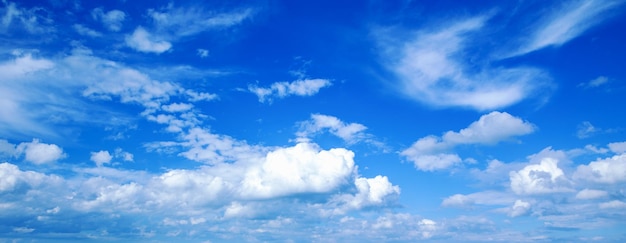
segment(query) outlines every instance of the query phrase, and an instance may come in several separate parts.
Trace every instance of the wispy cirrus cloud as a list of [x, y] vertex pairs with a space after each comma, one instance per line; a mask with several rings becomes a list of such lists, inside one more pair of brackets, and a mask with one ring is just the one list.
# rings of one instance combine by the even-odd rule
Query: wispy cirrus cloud
[[538, 21], [534, 31], [522, 46], [513, 53], [507, 56], [518, 56], [547, 47], [552, 46], [558, 47], [579, 36], [585, 32], [613, 15], [609, 12], [623, 3], [623, 1], [617, 0], [597, 1], [593, 0], [591, 1], [574, 1], [560, 2], [561, 6]]
[[[396, 88], [402, 93], [413, 99], [435, 107], [464, 107], [479, 110], [491, 110], [512, 105], [530, 96], [541, 87], [546, 87], [550, 82], [550, 77], [543, 70], [527, 67], [499, 67], [491, 65], [477, 66], [464, 61], [470, 57], [464, 55], [472, 47], [472, 42], [477, 38], [474, 34], [483, 31], [489, 16], [481, 16], [448, 23], [439, 29], [424, 31], [417, 31], [408, 37], [400, 38], [394, 36], [406, 36], [406, 34], [394, 34], [399, 30], [384, 30], [376, 33], [382, 50], [383, 63], [395, 76], [398, 80]], [[492, 60], [485, 60], [486, 64]]]

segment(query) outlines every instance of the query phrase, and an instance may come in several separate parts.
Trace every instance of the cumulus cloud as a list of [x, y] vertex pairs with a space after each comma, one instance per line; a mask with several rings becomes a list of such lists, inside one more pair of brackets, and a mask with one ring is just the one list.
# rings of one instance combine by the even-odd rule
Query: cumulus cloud
[[612, 152], [617, 153], [622, 153], [626, 152], [626, 142], [613, 142], [615, 143], [610, 143], [609, 142], [608, 147]]
[[353, 123], [347, 124], [337, 118], [337, 117], [319, 114], [311, 114], [311, 120], [300, 123], [300, 129], [296, 134], [299, 138], [299, 140], [308, 140], [307, 138], [311, 135], [327, 129], [331, 133], [339, 137], [349, 143], [353, 143], [363, 139], [369, 135], [362, 132], [368, 128], [363, 125], [358, 123]]
[[105, 13], [102, 8], [96, 8], [92, 10], [91, 14], [94, 20], [101, 21], [105, 28], [109, 29], [110, 31], [114, 31], [116, 32], [121, 30], [124, 21], [127, 15], [122, 11], [118, 10], [112, 10]]
[[620, 154], [612, 157], [601, 159], [591, 162], [587, 165], [579, 165], [576, 170], [573, 177], [577, 179], [585, 180], [600, 183], [607, 183], [611, 184], [626, 181], [626, 154]]
[[103, 164], [107, 164], [111, 162], [112, 158], [112, 157], [108, 151], [106, 151], [102, 150], [102, 151], [95, 152], [91, 152], [91, 155], [90, 160], [94, 162], [98, 166], [102, 166]]
[[573, 1], [563, 4], [562, 7], [540, 19], [535, 31], [530, 35], [530, 39], [518, 50], [510, 56], [521, 55], [550, 46], [558, 46], [562, 45], [584, 33], [584, 32], [610, 17], [609, 11], [620, 5], [622, 1], [610, 1]]
[[283, 98], [294, 95], [299, 96], [311, 96], [317, 94], [321, 88], [327, 87], [332, 84], [329, 80], [325, 79], [305, 79], [301, 80], [297, 80], [292, 82], [279, 82], [273, 83], [269, 88], [263, 88], [252, 85], [248, 86], [248, 90], [258, 96], [259, 102], [271, 102], [275, 98]]
[[528, 202], [520, 200], [516, 200], [514, 204], [510, 209], [509, 214], [510, 217], [516, 217], [524, 215], [528, 213], [531, 207], [531, 204]]
[[359, 177], [355, 178], [354, 184], [357, 190], [356, 194], [345, 194], [334, 196], [331, 200], [331, 204], [337, 204], [332, 213], [335, 214], [343, 214], [350, 210], [356, 210], [371, 206], [377, 206], [384, 205], [400, 194], [400, 189], [397, 185], [393, 185], [386, 176], [379, 175], [373, 178], [367, 178]]
[[[381, 31], [377, 34], [382, 47], [383, 61], [388, 68], [398, 79], [398, 89], [408, 97], [435, 107], [466, 107], [479, 110], [490, 110], [510, 106], [532, 95], [534, 91], [549, 84], [550, 78], [546, 73], [538, 69], [526, 67], [500, 68], [487, 65], [473, 72], [467, 70], [477, 69], [464, 61], [475, 57], [464, 57], [465, 50], [472, 47], [470, 44], [475, 33], [480, 33], [489, 17], [480, 16], [447, 24], [443, 24], [444, 28], [431, 31], [421, 31], [401, 40], [395, 36], [406, 37], [406, 34], [398, 34], [391, 30]], [[487, 64], [491, 61], [487, 58]]]
[[37, 139], [33, 139], [32, 142], [20, 143], [16, 148], [16, 152], [18, 155], [25, 154], [25, 160], [31, 162], [35, 164], [42, 164], [51, 163], [66, 157], [66, 155], [60, 147], [54, 144], [50, 144], [42, 143]]
[[517, 194], [542, 194], [558, 192], [567, 192], [572, 190], [569, 188], [570, 182], [564, 175], [563, 170], [558, 167], [558, 160], [551, 158], [543, 158], [539, 164], [533, 164], [525, 166], [524, 168], [518, 171], [511, 171], [509, 175], [510, 177], [510, 188]]
[[20, 186], [25, 185], [31, 187], [35, 187], [45, 185], [57, 184], [61, 182], [61, 178], [54, 176], [48, 176], [44, 174], [32, 171], [23, 171], [19, 169], [16, 165], [8, 163], [0, 163], [0, 192], [10, 192], [20, 188]]
[[143, 52], [150, 53], [155, 53], [159, 54], [169, 50], [173, 46], [170, 42], [163, 40], [159, 39], [146, 31], [143, 27], [139, 26], [135, 30], [132, 35], [126, 36], [125, 40], [127, 45], [128, 46], [138, 51]]
[[456, 146], [466, 144], [494, 144], [515, 137], [532, 133], [535, 129], [534, 125], [517, 117], [515, 117], [505, 112], [499, 112], [495, 111], [481, 116], [478, 121], [473, 122], [467, 127], [457, 132], [449, 131], [438, 137], [433, 135], [424, 137], [418, 140], [410, 147], [401, 152], [402, 156], [415, 163], [416, 168], [427, 171], [433, 171], [448, 168], [463, 161], [457, 154], [447, 152]]
[[113, 154], [109, 153], [109, 151], [103, 150], [96, 152], [91, 152], [91, 155], [90, 160], [95, 163], [98, 167], [101, 167], [102, 165], [111, 163], [112, 159], [117, 158], [117, 159], [121, 159], [124, 161], [133, 161], [133, 154], [130, 153], [122, 150], [121, 148], [116, 148]]

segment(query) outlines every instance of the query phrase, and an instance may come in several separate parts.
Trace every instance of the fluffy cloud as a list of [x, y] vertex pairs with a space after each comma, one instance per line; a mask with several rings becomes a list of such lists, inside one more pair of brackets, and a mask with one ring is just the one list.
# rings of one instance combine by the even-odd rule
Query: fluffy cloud
[[401, 152], [401, 155], [413, 162], [418, 169], [428, 171], [438, 170], [448, 168], [463, 161], [458, 155], [449, 152], [447, 151], [458, 145], [467, 144], [494, 144], [514, 137], [528, 134], [533, 132], [536, 128], [531, 123], [524, 121], [505, 112], [499, 112], [495, 111], [488, 114], [481, 116], [478, 121], [473, 122], [466, 128], [460, 130], [459, 132], [449, 131], [445, 133], [441, 137], [431, 136], [424, 137], [418, 140], [410, 147]]
[[612, 152], [617, 153], [622, 153], [626, 152], [626, 142], [613, 142], [615, 143], [610, 143], [609, 142], [608, 147]]
[[274, 83], [268, 88], [263, 88], [252, 85], [248, 86], [248, 90], [258, 96], [259, 102], [263, 102], [267, 101], [271, 102], [275, 98], [284, 98], [288, 96], [294, 95], [301, 96], [311, 96], [319, 92], [320, 89], [331, 85], [331, 81], [324, 79], [305, 79], [301, 80], [297, 80], [292, 82], [278, 82]]
[[98, 167], [101, 167], [102, 165], [111, 163], [112, 159], [115, 158], [121, 159], [124, 161], [133, 161], [133, 154], [130, 153], [122, 150], [121, 148], [116, 148], [113, 154], [109, 153], [109, 151], [103, 150], [96, 152], [91, 152], [91, 155], [90, 160], [94, 162]]
[[54, 176], [48, 176], [44, 174], [36, 172], [30, 171], [24, 171], [20, 170], [17, 166], [9, 163], [0, 163], [0, 192], [10, 192], [20, 188], [22, 185], [26, 185], [30, 187], [37, 187], [43, 185], [47, 185], [61, 183], [61, 178]]
[[563, 192], [572, 191], [569, 187], [569, 182], [562, 171], [558, 166], [558, 160], [551, 158], [543, 158], [539, 164], [531, 164], [518, 171], [510, 171], [510, 186], [513, 191], [518, 194], [541, 194], [557, 192]]
[[159, 54], [169, 50], [173, 46], [170, 42], [163, 40], [158, 39], [151, 34], [146, 31], [143, 27], [139, 26], [135, 30], [132, 35], [127, 36], [125, 40], [127, 45], [128, 46], [138, 51], [143, 52], [149, 53], [150, 52]]
[[[467, 49], [471, 48], [472, 34], [479, 33], [488, 19], [486, 15], [449, 24], [443, 24], [446, 28], [433, 31], [422, 31], [404, 39], [399, 39], [395, 36], [408, 36], [389, 30], [377, 33], [382, 47], [383, 61], [399, 80], [398, 89], [409, 97], [421, 102], [437, 107], [447, 107], [454, 106], [467, 107], [479, 110], [489, 110], [505, 107], [516, 103], [532, 95], [539, 88], [549, 83], [549, 76], [541, 70], [526, 67], [510, 68], [478, 67], [479, 71], [471, 72], [466, 70], [477, 68], [465, 63], [465, 59], [472, 59], [476, 57], [463, 57]], [[486, 59], [487, 64], [492, 60]]]
[[356, 210], [371, 206], [377, 206], [384, 205], [392, 200], [392, 198], [397, 197], [400, 193], [400, 188], [392, 184], [387, 177], [379, 175], [373, 178], [367, 178], [359, 177], [355, 178], [354, 184], [357, 190], [356, 194], [344, 194], [335, 196], [331, 200], [331, 204], [337, 204], [337, 205], [331, 214], [343, 214], [350, 210]]
[[531, 207], [531, 203], [520, 200], [516, 200], [514, 204], [511, 208], [509, 214], [510, 217], [516, 217], [524, 215], [528, 213]]
[[163, 105], [161, 108], [165, 111], [173, 113], [178, 112], [182, 112], [187, 111], [193, 108], [193, 106], [192, 104], [184, 103], [171, 103], [173, 104]]
[[343, 149], [333, 149], [326, 151], [321, 151], [315, 145], [306, 143], [300, 143], [293, 147], [275, 150], [267, 154], [265, 161], [257, 166], [249, 168], [242, 183], [242, 195], [252, 197], [272, 197], [301, 192], [327, 192], [346, 182], [346, 179], [353, 173], [354, 169], [353, 152]]
[[13, 2], [1, 1], [5, 8], [0, 8], [0, 13], [2, 13], [0, 24], [0, 33], [13, 29], [17, 29], [32, 34], [40, 34], [55, 31], [49, 24], [54, 22], [45, 15], [47, 14], [42, 14], [40, 7], [34, 7], [29, 9], [20, 7]]
[[367, 129], [364, 125], [357, 123], [353, 123], [347, 124], [338, 119], [337, 117], [319, 114], [311, 114], [311, 120], [300, 123], [300, 129], [296, 134], [300, 140], [306, 140], [311, 135], [321, 131], [327, 128], [332, 134], [337, 136], [347, 142], [352, 143], [359, 141], [367, 136], [363, 131]]
[[120, 31], [123, 23], [127, 15], [123, 11], [117, 10], [112, 10], [105, 13], [102, 8], [97, 8], [92, 10], [91, 14], [94, 20], [102, 21], [102, 24], [108, 29], [112, 31]]
[[83, 25], [79, 24], [75, 24], [72, 26], [77, 33], [84, 36], [94, 37], [98, 37], [102, 36], [102, 34]]
[[599, 159], [586, 165], [581, 165], [577, 167], [574, 177], [576, 179], [586, 180], [601, 183], [614, 183], [626, 181], [626, 154], [620, 154], [612, 157], [603, 159]]
[[111, 162], [112, 158], [112, 157], [108, 151], [106, 151], [102, 150], [104, 151], [92, 152], [91, 151], [91, 155], [90, 160], [94, 162], [98, 166], [102, 166], [103, 164], [107, 164]]
[[37, 164], [44, 164], [54, 162], [67, 156], [64, 154], [62, 148], [54, 144], [50, 144], [42, 143], [37, 139], [33, 139], [33, 142], [21, 143], [16, 147], [16, 152], [18, 155], [25, 154], [25, 160]]

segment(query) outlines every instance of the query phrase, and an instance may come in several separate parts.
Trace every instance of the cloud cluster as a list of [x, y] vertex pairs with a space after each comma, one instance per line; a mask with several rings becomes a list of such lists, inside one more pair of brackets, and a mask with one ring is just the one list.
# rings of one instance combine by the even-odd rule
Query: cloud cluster
[[499, 112], [495, 111], [479, 117], [479, 120], [472, 123], [467, 127], [457, 132], [449, 131], [438, 137], [433, 135], [424, 137], [418, 140], [410, 147], [402, 151], [401, 155], [414, 163], [417, 169], [427, 171], [439, 170], [448, 168], [463, 161], [457, 154], [449, 151], [457, 145], [482, 144], [495, 144], [501, 141], [532, 133], [535, 129], [534, 125], [517, 117], [515, 117], [505, 112]]
[[51, 144], [43, 143], [38, 139], [33, 139], [32, 142], [23, 142], [17, 145], [10, 143], [6, 140], [0, 140], [0, 157], [14, 157], [18, 158], [24, 155], [24, 160], [38, 165], [52, 163], [64, 158], [68, 155], [64, 153], [62, 148], [55, 144]]

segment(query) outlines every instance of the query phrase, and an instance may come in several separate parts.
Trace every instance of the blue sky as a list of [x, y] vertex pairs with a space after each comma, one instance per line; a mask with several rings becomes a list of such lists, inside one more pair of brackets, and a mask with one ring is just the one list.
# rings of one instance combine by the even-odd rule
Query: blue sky
[[622, 1], [433, 1], [149, 1], [1, 1], [0, 12], [0, 241], [59, 242], [83, 241], [178, 242], [368, 242], [465, 241], [469, 242], [578, 241], [624, 242], [626, 238], [626, 109], [626, 46], [626, 4]]

